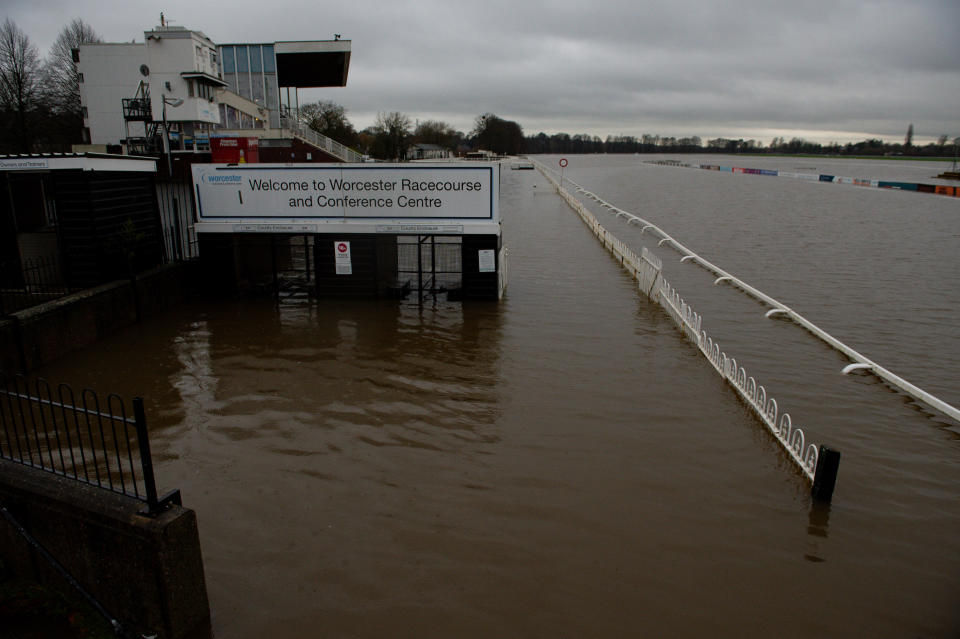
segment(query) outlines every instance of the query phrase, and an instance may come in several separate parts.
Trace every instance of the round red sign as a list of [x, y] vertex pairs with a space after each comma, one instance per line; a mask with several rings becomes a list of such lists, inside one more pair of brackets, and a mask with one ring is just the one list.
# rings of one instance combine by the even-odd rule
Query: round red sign
[[344, 243], [339, 243], [337, 246], [339, 252], [344, 253], [347, 251], [347, 245]]
[[559, 166], [562, 168], [566, 167], [568, 164], [568, 162], [566, 158], [562, 158], [559, 162]]

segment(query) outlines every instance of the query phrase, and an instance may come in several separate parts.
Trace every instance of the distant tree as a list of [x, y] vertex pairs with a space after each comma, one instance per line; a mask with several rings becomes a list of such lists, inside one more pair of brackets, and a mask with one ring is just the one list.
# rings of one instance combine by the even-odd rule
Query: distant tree
[[0, 27], [0, 118], [2, 122], [0, 132], [0, 146], [5, 152], [26, 153], [34, 151], [35, 135], [35, 126], [41, 106], [41, 65], [35, 46], [31, 44], [27, 35], [8, 17]]
[[904, 146], [905, 150], [910, 148], [912, 145], [913, 134], [914, 128], [911, 122], [908, 127], [907, 133], [905, 137], [905, 141]]
[[44, 93], [44, 100], [50, 111], [49, 130], [53, 143], [63, 146], [81, 142], [83, 121], [80, 92], [80, 76], [73, 52], [84, 44], [102, 42], [101, 37], [85, 22], [79, 18], [75, 18], [61, 30], [50, 50], [43, 67]]
[[376, 158], [399, 161], [406, 158], [406, 151], [410, 144], [411, 128], [412, 123], [410, 117], [397, 111], [386, 113], [379, 113], [373, 126], [374, 136], [371, 154]]
[[518, 123], [502, 119], [490, 112], [477, 117], [472, 134], [476, 140], [478, 148], [492, 151], [499, 154], [514, 155], [522, 153], [524, 141], [522, 129]]
[[302, 105], [299, 110], [300, 120], [309, 128], [347, 146], [353, 147], [357, 145], [357, 132], [346, 116], [346, 111], [344, 107], [331, 101], [324, 100]]
[[426, 120], [422, 122], [418, 122], [413, 133], [413, 141], [416, 143], [437, 145], [454, 152], [463, 138], [463, 134], [458, 132], [450, 125], [445, 122], [434, 120]]

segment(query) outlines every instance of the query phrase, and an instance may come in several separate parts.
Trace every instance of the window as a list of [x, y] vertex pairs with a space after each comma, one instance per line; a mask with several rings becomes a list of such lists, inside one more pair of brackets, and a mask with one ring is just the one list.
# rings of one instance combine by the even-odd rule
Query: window
[[84, 77], [83, 73], [78, 73], [78, 79], [79, 83], [83, 83], [84, 81]]
[[252, 78], [252, 89], [251, 100], [260, 105], [264, 105], [265, 103], [264, 99], [263, 76], [258, 74]]
[[223, 73], [228, 74], [236, 73], [235, 56], [234, 47], [223, 47], [221, 57], [223, 65]]
[[237, 70], [240, 73], [245, 73], [249, 71], [248, 52], [246, 46], [239, 46], [235, 47], [236, 52]]
[[194, 81], [192, 80], [187, 80], [186, 82], [188, 89], [188, 97], [194, 97]]
[[261, 58], [261, 46], [254, 45], [249, 47], [251, 70], [253, 72], [260, 73], [262, 69]]
[[248, 73], [243, 73], [238, 75], [238, 89], [237, 93], [243, 97], [251, 99], [250, 77]]
[[276, 73], [276, 68], [274, 50], [274, 45], [262, 45], [263, 71], [267, 73]]
[[210, 64], [212, 68], [213, 68], [215, 72], [217, 68], [217, 56], [214, 50], [211, 49], [209, 53], [210, 59]]

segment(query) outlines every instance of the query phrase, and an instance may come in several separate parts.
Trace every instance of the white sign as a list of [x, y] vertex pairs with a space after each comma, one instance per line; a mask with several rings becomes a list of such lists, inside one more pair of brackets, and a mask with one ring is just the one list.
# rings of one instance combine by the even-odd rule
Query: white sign
[[350, 241], [334, 241], [335, 267], [335, 271], [337, 275], [352, 275], [352, 265], [350, 247]]
[[0, 170], [18, 170], [41, 169], [45, 169], [49, 168], [49, 161], [45, 158], [16, 158], [14, 159], [0, 159]]
[[479, 250], [479, 272], [495, 272], [495, 254], [494, 250]]
[[245, 165], [197, 164], [192, 166], [198, 213], [197, 232], [235, 232], [236, 226], [264, 225], [261, 232], [277, 232], [285, 225], [317, 224], [317, 232], [377, 232], [380, 227], [459, 227], [462, 232], [499, 234], [499, 165], [487, 163], [400, 164], [312, 164], [302, 165], [256, 164]]

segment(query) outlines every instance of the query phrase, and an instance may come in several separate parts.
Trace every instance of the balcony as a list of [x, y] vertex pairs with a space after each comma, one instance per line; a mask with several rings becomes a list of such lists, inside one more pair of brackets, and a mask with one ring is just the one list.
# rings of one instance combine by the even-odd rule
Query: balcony
[[148, 122], [152, 121], [151, 102], [149, 98], [122, 98], [123, 117], [127, 121], [137, 121]]

